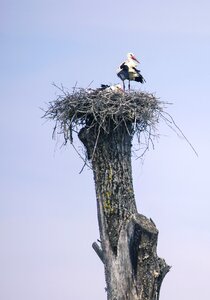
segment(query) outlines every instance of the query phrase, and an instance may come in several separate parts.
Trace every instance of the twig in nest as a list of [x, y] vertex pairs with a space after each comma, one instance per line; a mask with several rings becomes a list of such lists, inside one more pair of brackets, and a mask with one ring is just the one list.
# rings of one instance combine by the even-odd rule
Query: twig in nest
[[[179, 136], [179, 135], [176, 130], [178, 130], [178, 131], [181, 135], [186, 141], [189, 145], [196, 155], [198, 158], [198, 154], [197, 152], [191, 143], [183, 132], [180, 128], [176, 123], [173, 118], [170, 114], [164, 111], [161, 115], [162, 118], [173, 131], [175, 131], [178, 136]], [[164, 116], [165, 115], [169, 116], [168, 117], [168, 118]]]
[[[45, 112], [43, 117], [55, 121], [55, 125], [53, 133], [63, 134], [65, 142], [70, 141], [81, 158], [82, 158], [73, 143], [73, 133], [78, 132], [81, 128], [86, 127], [91, 128], [95, 127], [98, 133], [93, 152], [93, 156], [97, 145], [99, 137], [102, 131], [108, 134], [114, 129], [123, 124], [131, 136], [136, 135], [139, 145], [143, 146], [142, 153], [139, 157], [142, 157], [149, 148], [150, 143], [154, 149], [153, 139], [158, 136], [156, 132], [156, 126], [162, 118], [168, 126], [177, 132], [177, 129], [190, 145], [194, 152], [197, 153], [192, 145], [170, 115], [164, 109], [168, 103], [160, 101], [154, 94], [140, 91], [130, 91], [129, 93], [115, 92], [108, 90], [77, 88], [77, 83], [73, 89], [73, 93], [66, 92], [63, 86], [58, 87], [54, 84], [59, 90], [63, 92], [63, 95], [59, 95], [55, 101], [49, 102], [48, 108]], [[82, 160], [87, 166], [87, 158]], [[140, 140], [143, 135], [145, 143]], [[128, 130], [128, 124], [131, 125], [131, 130]]]

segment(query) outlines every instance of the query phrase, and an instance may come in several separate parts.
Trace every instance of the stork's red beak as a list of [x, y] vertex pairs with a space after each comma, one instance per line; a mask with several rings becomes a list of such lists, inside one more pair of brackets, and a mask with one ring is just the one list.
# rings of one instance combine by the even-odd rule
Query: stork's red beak
[[139, 63], [140, 63], [135, 56], [132, 55], [132, 57], [131, 55], [132, 59]]

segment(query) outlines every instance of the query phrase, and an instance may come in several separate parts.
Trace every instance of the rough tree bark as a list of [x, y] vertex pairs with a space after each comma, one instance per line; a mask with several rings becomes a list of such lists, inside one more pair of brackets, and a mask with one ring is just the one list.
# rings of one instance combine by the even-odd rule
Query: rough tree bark
[[107, 289], [107, 300], [159, 300], [160, 288], [164, 277], [170, 268], [163, 259], [158, 257], [156, 252], [158, 231], [153, 221], [138, 213], [136, 207], [132, 179], [131, 158], [132, 136], [133, 138], [132, 123], [122, 123], [116, 127], [110, 119], [109, 133], [100, 128], [100, 125], [90, 126], [87, 125], [80, 130], [79, 137], [85, 146], [87, 151], [88, 157], [92, 163], [96, 191], [98, 219], [101, 243], [101, 249], [95, 242], [93, 246], [104, 264]]

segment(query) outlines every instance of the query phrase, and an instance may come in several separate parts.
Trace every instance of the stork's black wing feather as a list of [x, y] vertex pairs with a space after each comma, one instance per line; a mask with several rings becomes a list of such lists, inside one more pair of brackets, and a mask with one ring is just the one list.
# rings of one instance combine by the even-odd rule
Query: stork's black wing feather
[[110, 85], [105, 84], [101, 84], [101, 88], [99, 89], [103, 90], [110, 87]]
[[128, 70], [129, 72], [129, 68], [125, 63], [125, 62], [120, 65], [120, 70], [117, 74], [117, 75], [122, 81], [127, 80], [129, 80], [129, 74]]
[[129, 69], [129, 68], [124, 61], [120, 66], [120, 70], [121, 69], [125, 71], [128, 71]]
[[129, 80], [129, 74], [128, 70], [122, 70], [124, 69], [120, 70], [117, 74], [117, 75], [122, 81], [127, 80]]
[[136, 72], [140, 74], [140, 70], [135, 68], [136, 67], [132, 67]]
[[143, 76], [139, 73], [138, 77], [135, 78], [135, 81], [138, 82], [142, 83], [142, 85], [145, 81], [146, 83], [146, 81]]

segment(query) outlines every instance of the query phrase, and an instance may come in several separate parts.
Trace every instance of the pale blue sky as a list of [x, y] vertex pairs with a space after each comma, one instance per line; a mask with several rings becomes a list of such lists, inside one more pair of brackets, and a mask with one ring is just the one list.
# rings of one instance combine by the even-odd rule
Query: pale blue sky
[[[59, 300], [106, 299], [103, 266], [90, 246], [98, 237], [94, 185], [91, 171], [86, 169], [82, 174], [78, 174], [83, 164], [71, 146], [60, 149], [61, 140], [51, 141], [52, 123], [44, 123], [40, 109], [47, 102], [54, 99], [57, 91], [50, 83], [62, 84], [71, 89], [77, 80], [79, 86], [85, 87], [93, 80], [92, 86], [96, 87], [103, 83], [119, 83], [115, 71], [128, 52], [133, 51], [140, 61], [142, 73], [148, 82], [140, 88], [146, 91], [154, 92], [164, 101], [174, 102], [168, 110], [199, 153], [198, 159], [186, 142], [178, 137], [163, 124], [159, 126], [160, 139], [146, 156], [143, 163], [139, 160], [133, 160], [133, 170], [136, 199], [139, 211], [154, 220], [159, 230], [158, 254], [174, 267], [164, 281], [161, 292], [161, 300], [187, 300], [208, 299], [210, 236], [209, 150], [210, 146], [209, 104], [210, 2], [206, 0], [193, 1], [153, 1], [80, 1], [49, 1], [45, 0], [27, 1], [15, 1], [5, 0], [0, 2], [0, 31], [1, 45], [0, 68], [1, 72], [0, 131], [1, 140], [0, 171], [1, 182], [0, 213], [0, 300]], [[132, 84], [136, 89], [139, 84]]]

